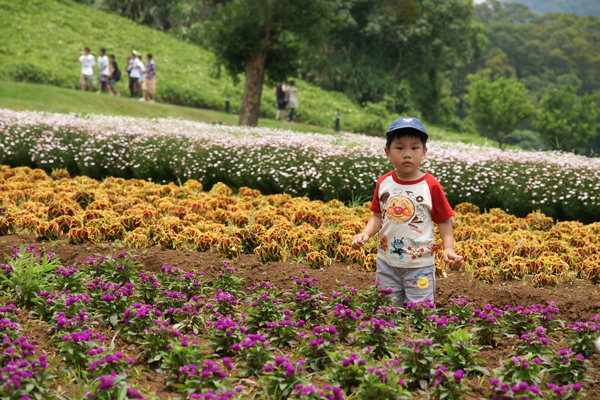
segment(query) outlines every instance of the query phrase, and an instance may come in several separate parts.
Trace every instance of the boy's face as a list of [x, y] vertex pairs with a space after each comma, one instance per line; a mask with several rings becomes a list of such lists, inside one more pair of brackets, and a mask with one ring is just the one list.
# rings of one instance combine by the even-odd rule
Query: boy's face
[[389, 148], [385, 146], [385, 152], [388, 159], [394, 166], [397, 172], [397, 177], [402, 180], [407, 181], [417, 180], [423, 175], [418, 169], [424, 159], [428, 149], [424, 147], [420, 137], [403, 136], [394, 138], [391, 142]]

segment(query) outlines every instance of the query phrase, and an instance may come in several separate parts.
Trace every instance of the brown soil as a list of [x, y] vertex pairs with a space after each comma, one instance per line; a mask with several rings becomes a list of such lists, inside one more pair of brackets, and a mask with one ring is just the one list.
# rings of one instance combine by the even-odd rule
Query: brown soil
[[[533, 288], [527, 280], [506, 282], [502, 281], [492, 284], [473, 279], [466, 272], [450, 271], [448, 276], [437, 278], [436, 304], [441, 308], [448, 307], [451, 299], [462, 295], [479, 306], [490, 305], [501, 307], [507, 304], [514, 306], [544, 305], [555, 302], [560, 312], [559, 316], [567, 325], [578, 321], [585, 322], [600, 312], [600, 287], [584, 281], [577, 281], [548, 288]], [[301, 275], [301, 270], [306, 270], [310, 276], [318, 278], [323, 293], [329, 294], [343, 283], [360, 290], [370, 287], [374, 282], [375, 274], [357, 269], [345, 264], [334, 264], [324, 270], [316, 270], [303, 263], [271, 262], [264, 264], [254, 255], [242, 255], [239, 260], [234, 261], [231, 265], [238, 268], [246, 286], [250, 286], [261, 281], [268, 281], [281, 289], [291, 288], [293, 284], [291, 277]], [[210, 273], [223, 264], [224, 259], [218, 253], [167, 250], [156, 246], [135, 251], [139, 259], [148, 271], [158, 272], [162, 266], [167, 265], [190, 271]], [[0, 260], [4, 260], [15, 244], [36, 244], [40, 249], [57, 254], [63, 265], [69, 265], [93, 255], [107, 255], [124, 250], [110, 246], [72, 245], [63, 240], [41, 243], [33, 235], [14, 235], [0, 237]], [[139, 382], [143, 388], [163, 399], [175, 397], [174, 393], [165, 390], [165, 377], [151, 370], [144, 370], [143, 375], [147, 382]], [[28, 320], [23, 326], [25, 336], [42, 352], [53, 354], [53, 350], [47, 347], [49, 336], [35, 321]], [[588, 374], [594, 381], [583, 383], [588, 399], [600, 399], [600, 354], [595, 354], [590, 359]], [[492, 370], [499, 366], [499, 360], [507, 357], [512, 351], [511, 344], [481, 351], [486, 364], [485, 368]], [[482, 399], [489, 386], [486, 379], [482, 385], [475, 378], [468, 383], [476, 392], [466, 399]], [[553, 345], [556, 349], [569, 348], [565, 341], [559, 340]]]

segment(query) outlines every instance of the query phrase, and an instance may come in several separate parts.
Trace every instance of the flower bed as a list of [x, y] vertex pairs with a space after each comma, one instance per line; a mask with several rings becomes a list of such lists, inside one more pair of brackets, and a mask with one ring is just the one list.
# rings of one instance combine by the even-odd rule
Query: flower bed
[[[257, 254], [263, 262], [291, 260], [307, 262], [312, 268], [325, 268], [333, 262], [346, 262], [367, 270], [373, 270], [378, 243], [374, 237], [363, 249], [355, 250], [350, 247], [352, 239], [363, 227], [371, 215], [367, 207], [347, 207], [335, 199], [326, 203], [287, 195], [263, 195], [257, 190], [241, 187], [237, 195], [223, 183], [216, 184], [206, 193], [199, 182], [191, 180], [180, 186], [174, 184], [164, 185], [134, 179], [108, 178], [101, 182], [82, 176], [70, 179], [64, 170], [55, 170], [50, 176], [40, 169], [1, 167], [0, 235], [32, 233], [45, 240], [66, 239], [75, 244], [115, 242], [132, 249], [156, 245], [169, 249], [218, 252], [225, 258], [236, 259], [243, 253]], [[492, 283], [500, 279], [509, 280], [532, 276], [534, 286], [544, 287], [581, 279], [600, 284], [600, 223], [556, 222], [543, 214], [531, 213], [524, 218], [516, 218], [497, 208], [483, 214], [474, 204], [462, 203], [456, 206], [455, 228], [456, 250], [466, 258], [464, 264], [452, 267], [469, 272], [475, 278]], [[438, 274], [444, 275], [451, 266], [438, 265]], [[438, 237], [436, 247], [439, 251], [441, 241]]]
[[[210, 125], [171, 119], [148, 120], [122, 117], [80, 116], [0, 110], [0, 163], [12, 166], [26, 166], [42, 169], [49, 173], [54, 169], [67, 169], [72, 176], [82, 174], [99, 180], [108, 176], [167, 182], [197, 180], [209, 189], [219, 181], [235, 189], [246, 186], [266, 194], [284, 193], [316, 199], [359, 203], [371, 197], [375, 180], [391, 168], [383, 155], [384, 139], [350, 134], [329, 135], [300, 133], [290, 131]], [[566, 153], [550, 152], [499, 151], [495, 149], [432, 141], [423, 168], [439, 178], [452, 205], [469, 202], [483, 209], [500, 208], [521, 218], [536, 210], [560, 220], [598, 221], [600, 213], [600, 160]]]
[[[472, 303], [462, 296], [436, 310], [430, 302], [412, 303], [404, 310], [392, 307], [387, 290], [375, 285], [359, 290], [340, 282], [332, 294], [324, 295], [319, 281], [306, 271], [292, 278], [292, 288], [284, 291], [266, 280], [248, 287], [239, 272], [227, 262], [207, 274], [187, 272], [167, 265], [151, 274], [131, 251], [107, 256], [91, 256], [66, 266], [50, 252], [40, 252], [37, 246], [17, 246], [2, 264], [2, 288], [8, 296], [0, 312], [4, 350], [0, 365], [14, 373], [2, 375], [0, 394], [8, 399], [65, 397], [69, 398], [130, 399], [155, 398], [143, 388], [147, 370], [164, 377], [167, 387], [161, 398], [218, 399], [270, 398], [369, 399], [378, 396], [397, 398], [467, 399], [482, 395], [493, 398], [568, 399], [586, 398], [594, 340], [599, 331], [600, 316], [565, 326], [554, 303], [503, 307]], [[41, 352], [26, 339], [35, 319], [39, 329], [47, 330], [52, 354]], [[45, 291], [37, 292], [35, 285], [22, 286], [18, 295], [15, 282], [22, 282], [20, 266], [49, 272], [30, 279], [44, 284]], [[486, 364], [480, 357], [487, 348], [506, 348], [505, 357]]]

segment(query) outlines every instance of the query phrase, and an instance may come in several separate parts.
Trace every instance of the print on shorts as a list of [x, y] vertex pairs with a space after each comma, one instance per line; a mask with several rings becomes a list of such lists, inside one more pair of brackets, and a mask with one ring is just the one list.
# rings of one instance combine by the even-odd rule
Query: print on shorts
[[430, 284], [429, 282], [428, 275], [425, 273], [420, 273], [415, 276], [415, 280], [412, 282], [413, 286], [417, 286], [418, 289], [425, 289], [429, 288]]

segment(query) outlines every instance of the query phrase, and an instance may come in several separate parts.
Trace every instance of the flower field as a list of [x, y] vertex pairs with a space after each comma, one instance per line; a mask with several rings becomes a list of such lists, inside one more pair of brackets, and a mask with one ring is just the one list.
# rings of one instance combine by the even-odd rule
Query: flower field
[[[367, 206], [348, 207], [338, 200], [321, 201], [284, 194], [265, 194], [240, 184], [236, 191], [222, 182], [214, 182], [206, 192], [200, 180], [188, 179], [183, 184], [159, 184], [136, 178], [110, 177], [100, 181], [84, 176], [71, 177], [65, 168], [40, 169], [0, 166], [0, 237], [2, 302], [0, 320], [3, 350], [0, 360], [0, 398], [195, 399], [337, 398], [502, 399], [573, 399], [600, 398], [600, 357], [593, 344], [600, 331], [599, 257], [600, 223], [558, 222], [535, 211], [520, 218], [495, 208], [486, 213], [471, 203], [456, 204], [455, 233], [457, 251], [466, 261], [455, 269], [438, 262], [437, 308], [427, 301], [400, 309], [392, 307], [386, 290], [374, 284], [373, 264], [377, 242], [372, 239], [363, 250], [352, 250], [348, 244], [370, 216]], [[115, 150], [114, 161], [126, 162], [124, 154]], [[52, 160], [50, 149], [41, 159]], [[56, 131], [68, 131], [57, 123]]]
[[[269, 194], [283, 193], [326, 201], [337, 200], [359, 204], [371, 196], [375, 180], [391, 168], [383, 155], [384, 139], [345, 133], [333, 135], [301, 133], [291, 131], [211, 125], [171, 119], [152, 120], [118, 117], [84, 116], [0, 110], [0, 164], [38, 168], [50, 173], [55, 169], [66, 169], [72, 175], [83, 175], [97, 179], [108, 177], [149, 180], [160, 183], [181, 182], [194, 179], [208, 189], [220, 182], [235, 190], [245, 186]], [[431, 140], [423, 168], [440, 180], [452, 205], [468, 202], [482, 209], [500, 208], [520, 218], [537, 211], [558, 220], [574, 220], [588, 223], [600, 220], [600, 159], [555, 152], [500, 151], [495, 149]]]

